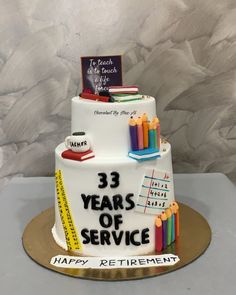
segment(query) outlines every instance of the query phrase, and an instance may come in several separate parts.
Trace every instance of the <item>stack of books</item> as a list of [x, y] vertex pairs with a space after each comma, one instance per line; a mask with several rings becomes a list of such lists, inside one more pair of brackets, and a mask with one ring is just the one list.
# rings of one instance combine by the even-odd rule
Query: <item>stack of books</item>
[[133, 86], [113, 86], [109, 87], [109, 93], [112, 98], [114, 102], [126, 102], [140, 100], [144, 98], [144, 96], [138, 93], [139, 91], [137, 86]]

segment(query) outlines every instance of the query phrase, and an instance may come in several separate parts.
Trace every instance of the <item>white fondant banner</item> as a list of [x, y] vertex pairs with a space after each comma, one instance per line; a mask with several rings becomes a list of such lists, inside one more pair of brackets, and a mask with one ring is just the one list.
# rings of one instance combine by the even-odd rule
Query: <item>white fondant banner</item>
[[180, 260], [178, 256], [171, 254], [164, 254], [162, 255], [139, 256], [121, 257], [80, 257], [76, 256], [58, 255], [51, 258], [50, 264], [57, 267], [66, 268], [88, 268], [101, 269], [124, 268], [137, 268], [150, 267], [167, 266], [171, 266], [176, 264]]

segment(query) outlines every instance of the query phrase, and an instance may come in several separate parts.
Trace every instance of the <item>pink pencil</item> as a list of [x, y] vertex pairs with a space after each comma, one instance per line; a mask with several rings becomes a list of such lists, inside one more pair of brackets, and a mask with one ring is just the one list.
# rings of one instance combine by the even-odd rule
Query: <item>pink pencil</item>
[[137, 126], [138, 140], [138, 146], [139, 150], [143, 149], [144, 148], [143, 141], [143, 132], [142, 119], [139, 117], [136, 122], [137, 122]]

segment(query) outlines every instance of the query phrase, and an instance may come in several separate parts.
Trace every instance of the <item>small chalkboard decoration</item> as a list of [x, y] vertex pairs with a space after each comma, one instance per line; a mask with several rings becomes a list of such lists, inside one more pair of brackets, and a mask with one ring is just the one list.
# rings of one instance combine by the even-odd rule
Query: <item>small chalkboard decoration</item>
[[82, 73], [83, 89], [90, 89], [95, 95], [102, 91], [108, 91], [109, 86], [115, 86], [122, 85], [122, 69], [121, 58], [120, 54], [115, 56], [97, 56], [81, 57], [81, 67]]

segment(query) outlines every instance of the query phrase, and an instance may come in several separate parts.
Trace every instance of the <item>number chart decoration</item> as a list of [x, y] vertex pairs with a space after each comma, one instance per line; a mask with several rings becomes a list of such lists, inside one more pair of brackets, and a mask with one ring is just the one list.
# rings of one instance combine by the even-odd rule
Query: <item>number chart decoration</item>
[[169, 172], [163, 171], [159, 171], [155, 169], [147, 169], [143, 179], [141, 190], [136, 204], [136, 211], [141, 212], [147, 214], [152, 214], [156, 215], [161, 211], [159, 210], [164, 210], [169, 207], [172, 200], [173, 192], [173, 180]]

